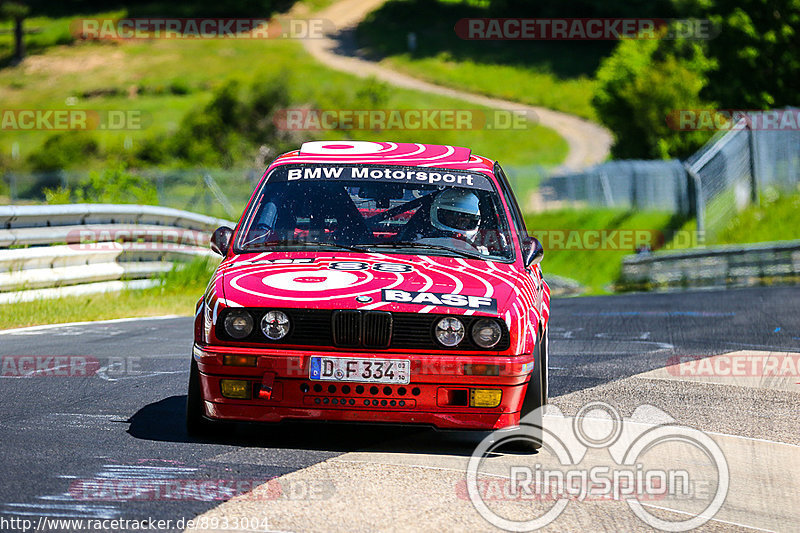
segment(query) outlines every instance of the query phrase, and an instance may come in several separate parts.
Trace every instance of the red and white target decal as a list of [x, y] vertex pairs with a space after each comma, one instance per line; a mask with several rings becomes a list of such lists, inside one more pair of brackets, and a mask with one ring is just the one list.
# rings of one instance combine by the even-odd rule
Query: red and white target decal
[[298, 156], [324, 156], [328, 161], [332, 157], [345, 161], [354, 157], [360, 160], [367, 156], [378, 156], [382, 159], [426, 159], [430, 161], [440, 160], [463, 163], [469, 161], [471, 153], [470, 149], [445, 145], [428, 145], [417, 143], [374, 142], [360, 141], [331, 142], [326, 141], [314, 141], [304, 143], [299, 151]]
[[417, 143], [371, 142], [367, 141], [314, 141], [304, 143], [299, 150], [287, 153], [277, 158], [270, 167], [267, 173], [278, 165], [304, 163], [378, 163], [398, 165], [426, 167], [440, 167], [463, 170], [472, 170], [492, 175], [493, 162], [486, 158], [472, 154], [468, 148], [445, 145], [433, 145]]
[[414, 271], [410, 265], [390, 262], [382, 263], [373, 263], [355, 260], [339, 261], [333, 260], [311, 265], [306, 263], [257, 265], [250, 264], [240, 269], [226, 273], [226, 277], [230, 276], [229, 287], [249, 295], [276, 300], [283, 300], [293, 302], [309, 302], [350, 298], [375, 292], [378, 297], [381, 289], [390, 289], [404, 283], [404, 274]]

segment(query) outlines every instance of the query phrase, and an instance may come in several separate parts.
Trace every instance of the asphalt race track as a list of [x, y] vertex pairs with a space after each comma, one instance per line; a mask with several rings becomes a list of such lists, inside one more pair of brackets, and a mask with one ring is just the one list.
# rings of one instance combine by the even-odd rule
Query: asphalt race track
[[[340, 425], [301, 425], [276, 428], [234, 427], [214, 442], [196, 442], [185, 435], [183, 410], [191, 344], [191, 317], [114, 321], [0, 332], [3, 371], [0, 380], [0, 452], [4, 473], [0, 489], [0, 518], [27, 517], [162, 519], [229, 517], [265, 518], [270, 530], [290, 531], [488, 530], [493, 528], [458, 491], [468, 457], [484, 434]], [[701, 530], [738, 530], [795, 531], [800, 521], [800, 375], [768, 376], [701, 375], [663, 370], [696, 359], [800, 351], [800, 287], [777, 287], [664, 294], [637, 294], [552, 301], [550, 373], [550, 401], [566, 414], [574, 414], [589, 401], [606, 401], [627, 417], [643, 403], [656, 407], [684, 425], [710, 433], [726, 455], [730, 469], [730, 488], [725, 505]], [[575, 502], [548, 527], [552, 530], [651, 530], [620, 502]], [[25, 356], [36, 356], [34, 377], [24, 376]]]

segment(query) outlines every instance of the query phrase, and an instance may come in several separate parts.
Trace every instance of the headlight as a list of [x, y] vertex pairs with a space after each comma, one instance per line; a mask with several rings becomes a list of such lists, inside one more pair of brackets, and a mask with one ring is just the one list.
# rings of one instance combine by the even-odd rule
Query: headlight
[[253, 329], [254, 323], [252, 316], [249, 312], [241, 309], [230, 310], [226, 316], [224, 322], [224, 327], [227, 334], [235, 339], [242, 339], [250, 335]]
[[502, 330], [497, 321], [489, 319], [480, 319], [472, 327], [471, 335], [474, 342], [479, 346], [483, 348], [490, 348], [498, 344], [502, 335]]
[[261, 328], [265, 336], [271, 340], [280, 340], [288, 334], [290, 327], [290, 322], [288, 317], [283, 311], [268, 311], [263, 317], [261, 321]]
[[452, 317], [446, 317], [441, 319], [436, 323], [435, 330], [435, 335], [438, 342], [445, 346], [450, 347], [458, 345], [463, 339], [465, 335], [465, 329], [463, 324], [459, 319]]

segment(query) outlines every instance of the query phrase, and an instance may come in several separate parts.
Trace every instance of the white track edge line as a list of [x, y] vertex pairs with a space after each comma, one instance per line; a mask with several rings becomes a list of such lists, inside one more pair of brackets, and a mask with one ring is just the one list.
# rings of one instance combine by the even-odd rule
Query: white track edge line
[[33, 326], [0, 330], [0, 335], [9, 334], [22, 333], [30, 331], [36, 331], [66, 327], [88, 325], [114, 323], [121, 323], [142, 320], [163, 320], [189, 317], [189, 315], [179, 315], [174, 314], [170, 315], [151, 316], [139, 317], [128, 317], [124, 318], [100, 320], [50, 324], [46, 324]]

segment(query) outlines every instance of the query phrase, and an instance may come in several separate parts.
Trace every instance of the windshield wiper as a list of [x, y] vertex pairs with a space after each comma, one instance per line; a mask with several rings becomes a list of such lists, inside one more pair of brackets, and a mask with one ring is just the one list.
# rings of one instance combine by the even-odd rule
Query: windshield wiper
[[446, 246], [412, 241], [399, 241], [401, 242], [384, 243], [380, 243], [369, 245], [370, 248], [377, 247], [388, 247], [411, 248], [419, 248], [440, 250], [445, 251], [462, 256], [463, 257], [477, 259], [485, 259], [487, 258], [478, 252], [471, 252], [463, 250], [457, 250]]
[[361, 253], [369, 253], [369, 250], [356, 246], [346, 245], [328, 242], [299, 241], [284, 239], [285, 240], [269, 241], [259, 244], [258, 248], [264, 247], [291, 246], [311, 246], [329, 248], [333, 248]]

